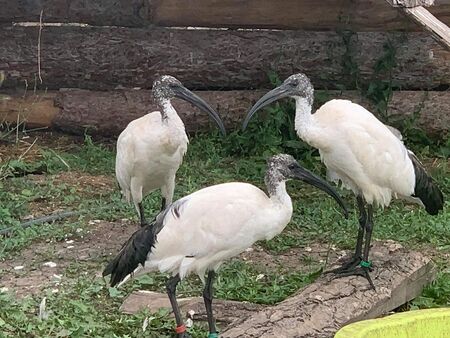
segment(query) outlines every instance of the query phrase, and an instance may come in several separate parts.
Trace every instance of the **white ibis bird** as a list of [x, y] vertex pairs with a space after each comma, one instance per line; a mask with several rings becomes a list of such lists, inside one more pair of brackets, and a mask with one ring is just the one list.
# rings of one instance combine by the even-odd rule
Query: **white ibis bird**
[[196, 273], [204, 283], [204, 273], [208, 272], [203, 295], [208, 317], [209, 331], [209, 338], [218, 337], [212, 314], [212, 284], [215, 273], [223, 261], [239, 254], [258, 240], [269, 240], [282, 231], [291, 219], [293, 208], [291, 199], [286, 190], [286, 181], [290, 179], [300, 179], [330, 194], [343, 208], [346, 218], [348, 214], [343, 202], [331, 186], [321, 179], [300, 166], [291, 155], [280, 154], [269, 158], [265, 179], [268, 195], [255, 186], [247, 183], [233, 182], [211, 186], [197, 191], [176, 201], [157, 216], [153, 223], [139, 228], [123, 246], [120, 252], [108, 265], [103, 272], [104, 276], [111, 274], [110, 282], [112, 286], [122, 283], [132, 276], [153, 271], [168, 272], [172, 275], [167, 284], [167, 291], [175, 316], [179, 337], [187, 337], [176, 299], [175, 293], [178, 282], [191, 273]]
[[[355, 252], [351, 260], [335, 271], [337, 277], [355, 274], [365, 276], [374, 289], [369, 273], [371, 269], [369, 254], [373, 225], [373, 205], [388, 206], [392, 197], [409, 200], [413, 197], [420, 200], [429, 214], [436, 215], [443, 207], [443, 197], [442, 193], [417, 159], [404, 145], [402, 141], [370, 112], [361, 106], [348, 100], [332, 100], [325, 103], [312, 115], [312, 109], [314, 89], [308, 77], [300, 73], [289, 77], [278, 87], [262, 96], [249, 111], [243, 124], [244, 130], [255, 112], [276, 100], [286, 97], [294, 98], [296, 102], [295, 129], [299, 137], [307, 143], [319, 150], [322, 161], [327, 168], [327, 178], [332, 181], [341, 181], [344, 187], [351, 189], [355, 193], [359, 212], [359, 229]], [[361, 250], [365, 234], [364, 252]]]
[[165, 75], [155, 80], [153, 86], [153, 97], [160, 110], [152, 112], [130, 122], [120, 135], [117, 142], [116, 171], [116, 177], [122, 192], [128, 202], [132, 201], [140, 217], [141, 225], [146, 224], [142, 202], [144, 196], [157, 189], [161, 189], [163, 209], [172, 202], [175, 184], [175, 175], [182, 162], [189, 141], [182, 121], [171, 103], [171, 99], [175, 97], [180, 98], [191, 103], [209, 114], [218, 125], [221, 131], [225, 136], [225, 128], [218, 114], [202, 99], [184, 87], [175, 77]]

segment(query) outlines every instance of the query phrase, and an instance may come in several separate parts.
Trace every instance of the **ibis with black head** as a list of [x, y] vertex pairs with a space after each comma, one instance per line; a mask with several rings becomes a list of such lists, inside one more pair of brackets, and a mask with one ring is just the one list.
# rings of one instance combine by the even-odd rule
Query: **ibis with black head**
[[[267, 193], [248, 183], [234, 182], [215, 185], [197, 191], [176, 201], [157, 216], [154, 222], [137, 230], [124, 245], [119, 253], [104, 270], [103, 275], [111, 275], [110, 284], [114, 286], [123, 283], [131, 277], [154, 271], [167, 272], [172, 275], [167, 284], [167, 291], [177, 323], [176, 331], [179, 337], [187, 337], [186, 330], [177, 304], [175, 292], [179, 281], [191, 273], [196, 273], [205, 284], [203, 295], [208, 317], [209, 338], [218, 337], [212, 311], [212, 283], [217, 270], [224, 261], [239, 254], [259, 240], [269, 240], [281, 232], [291, 220], [293, 209], [292, 201], [286, 190], [286, 181], [292, 179], [301, 180], [322, 190], [332, 196], [343, 209], [347, 218], [347, 210], [343, 202], [333, 188], [320, 178], [299, 165], [291, 155], [280, 154], [269, 158], [265, 178]], [[207, 273], [206, 284], [204, 279]]]
[[146, 221], [142, 201], [146, 195], [157, 189], [161, 189], [162, 199], [162, 210], [168, 205], [172, 203], [174, 193], [176, 173], [182, 163], [184, 154], [186, 153], [189, 141], [185, 129], [184, 123], [178, 115], [171, 102], [172, 98], [179, 98], [188, 102], [208, 113], [217, 124], [223, 135], [226, 133], [223, 123], [217, 112], [201, 98], [183, 86], [180, 81], [171, 76], [166, 75], [160, 77], [154, 81], [152, 93], [155, 102], [161, 110], [152, 112], [130, 122], [119, 136], [117, 143], [117, 151], [115, 169], [117, 181], [126, 200], [133, 203], [140, 218], [141, 225], [145, 225]]
[[279, 86], [261, 97], [249, 111], [243, 123], [243, 130], [256, 111], [277, 100], [288, 97], [295, 99], [296, 104], [295, 121], [295, 128], [299, 137], [308, 144], [318, 149], [323, 163], [327, 168], [327, 178], [332, 181], [340, 181], [344, 187], [351, 189], [355, 195], [359, 212], [359, 228], [354, 256], [340, 268], [333, 270], [336, 276], [360, 275], [367, 278], [372, 288], [375, 288], [369, 273], [373, 267], [369, 255], [373, 224], [373, 206], [388, 207], [393, 197], [411, 201], [418, 201], [430, 215], [435, 215], [443, 209], [444, 199], [441, 191], [414, 154], [406, 148], [399, 136], [362, 106], [348, 100], [336, 99], [326, 102], [312, 115], [314, 88], [307, 75], [300, 73], [289, 77]]

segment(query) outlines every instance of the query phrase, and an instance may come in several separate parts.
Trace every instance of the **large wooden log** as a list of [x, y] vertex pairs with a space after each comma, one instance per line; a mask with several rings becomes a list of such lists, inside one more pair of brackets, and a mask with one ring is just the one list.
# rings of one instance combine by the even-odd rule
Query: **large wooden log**
[[[41, 43], [41, 71], [43, 82], [38, 88], [57, 89], [67, 87], [101, 90], [107, 90], [119, 87], [132, 87], [150, 88], [157, 74], [169, 74], [178, 77], [187, 87], [201, 89], [245, 89], [267, 87], [271, 86], [267, 73], [273, 71], [283, 79], [295, 72], [306, 72], [316, 88], [353, 88], [355, 83], [343, 68], [345, 48], [341, 35], [331, 32], [280, 31], [245, 31], [115, 28], [80, 27], [47, 27], [42, 30]], [[391, 34], [371, 32], [358, 34], [353, 37], [350, 49], [360, 70], [360, 85], [366, 85], [372, 81], [374, 67], [385, 52], [385, 44], [390, 39], [396, 47], [396, 57], [398, 66], [392, 69], [394, 84], [404, 89], [430, 89], [450, 85], [450, 54], [440, 46], [426, 33]], [[36, 82], [37, 70], [37, 55], [38, 27], [3, 27], [0, 31], [0, 70], [4, 70], [6, 77], [3, 88], [22, 87], [26, 79], [30, 85]], [[348, 54], [344, 60], [349, 63]]]
[[[160, 0], [156, 1], [134, 0], [35, 0], [31, 1], [19, 0], [0, 0], [0, 22], [39, 21], [40, 10], [43, 10], [44, 22], [77, 22], [95, 25], [141, 27], [151, 24], [180, 27], [189, 26], [247, 28], [271, 28], [313, 30], [335, 30], [339, 28], [351, 28], [358, 31], [419, 30], [417, 26], [410, 23], [384, 1], [372, 0], [324, 0], [319, 3], [314, 0], [249, 0], [244, 2], [240, 0]], [[430, 10], [442, 21], [450, 23], [450, 0], [441, 0]]]
[[337, 330], [346, 324], [360, 320], [374, 318], [387, 313], [420, 295], [422, 288], [434, 278], [435, 270], [432, 262], [420, 253], [406, 250], [398, 244], [390, 242], [384, 244], [376, 243], [371, 250], [374, 258], [375, 269], [372, 274], [377, 291], [367, 289], [368, 283], [364, 278], [354, 276], [332, 280], [326, 276], [321, 277], [317, 281], [301, 290], [298, 294], [274, 306], [262, 310], [243, 320], [231, 324], [228, 330], [221, 333], [221, 337], [227, 338], [240, 337], [256, 337], [260, 338], [277, 337], [322, 338], [332, 337]]
[[[298, 29], [307, 30], [333, 30], [345, 28], [357, 31], [365, 31], [418, 30], [418, 28], [409, 22], [386, 2], [374, 0], [327, 0], [318, 2], [314, 0], [286, 0], [282, 1], [270, 0], [252, 0], [243, 2], [238, 0], [191, 0], [187, 2], [183, 0], [165, 0], [161, 1], [154, 1], [151, 7], [152, 22], [158, 25], [167, 26], [192, 26], [215, 27], [254, 28]], [[430, 9], [442, 21], [450, 23], [450, 1], [446, 0], [436, 1], [436, 6]]]
[[[0, 119], [15, 122], [19, 114], [19, 119], [33, 126], [50, 126], [62, 129], [69, 132], [82, 134], [87, 130], [91, 133], [107, 136], [117, 136], [127, 125], [132, 120], [157, 109], [151, 98], [151, 91], [145, 90], [121, 90], [105, 92], [96, 92], [85, 90], [63, 90], [59, 92], [40, 92], [24, 97], [19, 93], [0, 94]], [[401, 127], [413, 114], [418, 113], [417, 126], [423, 128], [428, 135], [436, 139], [444, 139], [449, 136], [450, 124], [450, 91], [436, 92], [404, 91], [395, 91], [389, 104], [387, 112], [391, 120], [398, 120], [396, 126]], [[197, 93], [212, 105], [220, 114], [229, 130], [238, 129], [246, 112], [256, 100], [267, 91], [262, 90], [244, 91], [198, 91]], [[192, 132], [213, 127], [208, 116], [184, 101], [175, 100], [174, 104], [184, 122], [188, 131]], [[342, 92], [334, 91], [316, 91], [319, 97], [350, 99], [361, 104], [374, 112], [376, 108], [368, 100], [363, 98], [356, 91], [346, 91]]]

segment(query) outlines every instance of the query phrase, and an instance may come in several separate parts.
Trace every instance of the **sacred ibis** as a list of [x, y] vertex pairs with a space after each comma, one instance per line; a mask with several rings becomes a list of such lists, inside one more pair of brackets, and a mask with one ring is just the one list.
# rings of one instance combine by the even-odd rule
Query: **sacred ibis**
[[[353, 191], [356, 197], [359, 214], [359, 228], [355, 252], [351, 260], [335, 271], [337, 277], [355, 274], [366, 277], [373, 289], [374, 287], [369, 274], [371, 267], [369, 254], [373, 225], [373, 206], [389, 206], [392, 197], [408, 200], [420, 200], [429, 214], [436, 215], [443, 207], [443, 197], [442, 193], [417, 159], [404, 145], [399, 135], [376, 118], [373, 114], [361, 106], [348, 100], [334, 99], [325, 103], [312, 115], [312, 109], [314, 89], [308, 77], [300, 73], [289, 77], [278, 87], [262, 96], [249, 111], [243, 124], [244, 130], [255, 112], [267, 105], [281, 98], [290, 97], [296, 100], [295, 128], [299, 137], [307, 143], [319, 150], [322, 161], [327, 168], [327, 178], [332, 181], [341, 182], [343, 186]], [[362, 249], [365, 234], [364, 252]]]
[[212, 284], [216, 272], [223, 261], [239, 254], [258, 240], [269, 240], [282, 231], [291, 219], [293, 208], [291, 199], [286, 190], [286, 181], [290, 179], [299, 179], [316, 187], [331, 195], [343, 209], [346, 218], [348, 214], [345, 205], [333, 188], [320, 178], [303, 168], [289, 155], [280, 154], [269, 158], [265, 178], [268, 195], [254, 185], [238, 182], [220, 184], [204, 188], [180, 199], [158, 214], [153, 223], [139, 228], [123, 246], [119, 253], [105, 268], [103, 275], [111, 275], [110, 285], [114, 286], [123, 283], [131, 277], [153, 271], [168, 272], [172, 275], [167, 284], [167, 291], [175, 316], [179, 337], [185, 337], [185, 328], [177, 305], [175, 293], [178, 282], [191, 273], [197, 274], [203, 282], [207, 271], [206, 284], [203, 293], [208, 319], [210, 338], [218, 336], [216, 330], [212, 314]]
[[218, 125], [221, 131], [225, 136], [225, 128], [217, 112], [213, 109], [202, 99], [187, 89], [175, 77], [164, 75], [154, 81], [152, 93], [155, 102], [161, 110], [152, 112], [130, 122], [120, 135], [117, 142], [116, 169], [116, 177], [122, 192], [128, 202], [132, 201], [138, 213], [142, 225], [146, 224], [142, 202], [144, 196], [157, 189], [161, 189], [163, 209], [172, 202], [174, 191], [176, 173], [181, 164], [189, 142], [184, 125], [171, 103], [171, 99], [176, 97], [191, 103], [209, 114]]

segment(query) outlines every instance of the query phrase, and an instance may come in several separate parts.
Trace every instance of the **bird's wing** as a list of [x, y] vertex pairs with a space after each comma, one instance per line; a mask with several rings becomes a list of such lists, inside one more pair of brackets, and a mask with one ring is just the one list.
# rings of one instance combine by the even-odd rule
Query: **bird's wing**
[[332, 100], [321, 107], [314, 115], [320, 126], [325, 130], [323, 134], [328, 146], [321, 150], [324, 159], [324, 163], [337, 173], [342, 173], [350, 177], [361, 190], [371, 190], [390, 196], [390, 191], [405, 195], [411, 195], [414, 185], [414, 173], [411, 161], [408, 156], [408, 152], [402, 141], [397, 138], [395, 134], [372, 114], [363, 107], [348, 100]]
[[242, 183], [227, 183], [209, 187], [198, 191], [178, 201], [180, 203], [171, 205], [167, 214], [164, 227], [158, 237], [158, 241], [150, 259], [161, 260], [171, 256], [176, 257], [203, 257], [233, 247], [241, 245], [245, 247], [253, 243], [253, 239], [257, 234], [258, 229], [251, 226], [258, 218], [264, 216], [264, 207], [270, 202], [265, 193], [253, 185]]

